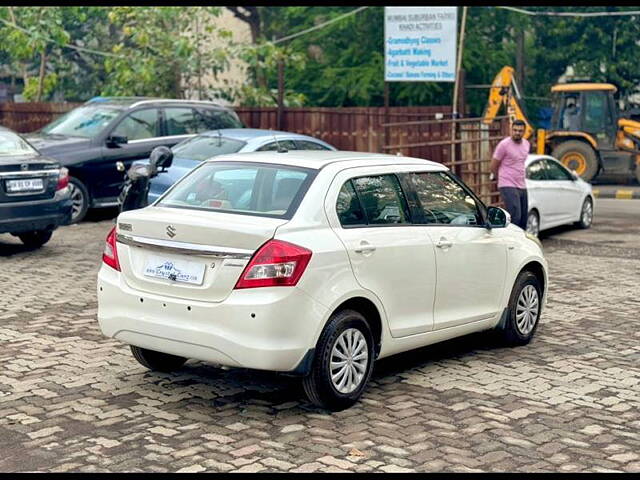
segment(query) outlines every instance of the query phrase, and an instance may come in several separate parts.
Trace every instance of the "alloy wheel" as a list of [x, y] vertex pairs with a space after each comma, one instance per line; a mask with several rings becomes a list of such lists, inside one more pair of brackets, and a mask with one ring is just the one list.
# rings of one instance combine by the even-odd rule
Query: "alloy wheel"
[[539, 302], [538, 293], [535, 287], [529, 284], [524, 287], [519, 295], [516, 307], [516, 325], [518, 330], [523, 336], [527, 336], [533, 329], [537, 321], [540, 309]]
[[527, 222], [527, 232], [535, 236], [539, 236], [539, 222], [538, 218], [536, 214], [532, 212], [532, 213], [529, 214]]
[[339, 392], [343, 394], [348, 394], [356, 390], [362, 382], [367, 370], [368, 358], [368, 353], [367, 342], [365, 337], [359, 329], [351, 328], [344, 331], [336, 340], [332, 349], [330, 363], [330, 375], [333, 386]]
[[581, 221], [584, 226], [588, 226], [591, 225], [593, 217], [593, 206], [591, 200], [586, 200], [583, 204], [581, 216]]
[[70, 192], [72, 203], [72, 221], [75, 221], [84, 208], [85, 200], [83, 192], [78, 188], [71, 181], [68, 186]]

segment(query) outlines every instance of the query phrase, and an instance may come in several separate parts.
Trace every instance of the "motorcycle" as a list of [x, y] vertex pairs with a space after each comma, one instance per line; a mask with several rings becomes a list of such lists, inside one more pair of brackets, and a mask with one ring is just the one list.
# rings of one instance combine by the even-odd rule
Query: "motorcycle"
[[[166, 171], [171, 165], [173, 160], [173, 153], [170, 148], [164, 146], [160, 146], [153, 149], [150, 155], [149, 164], [144, 164], [132, 165], [126, 172], [122, 189], [118, 199], [120, 212], [143, 208], [148, 205], [148, 194], [150, 186], [150, 180], [159, 174]], [[125, 166], [123, 162], [119, 161], [116, 165], [117, 170], [121, 172], [125, 172]]]

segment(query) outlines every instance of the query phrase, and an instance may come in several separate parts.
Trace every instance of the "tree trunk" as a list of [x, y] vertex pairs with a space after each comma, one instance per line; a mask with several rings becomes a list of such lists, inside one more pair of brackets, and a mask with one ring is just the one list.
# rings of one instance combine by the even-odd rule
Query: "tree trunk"
[[46, 57], [46, 53], [44, 49], [41, 52], [41, 58], [39, 75], [37, 95], [36, 98], [36, 102], [40, 102], [42, 97], [43, 90], [43, 86], [45, 74]]

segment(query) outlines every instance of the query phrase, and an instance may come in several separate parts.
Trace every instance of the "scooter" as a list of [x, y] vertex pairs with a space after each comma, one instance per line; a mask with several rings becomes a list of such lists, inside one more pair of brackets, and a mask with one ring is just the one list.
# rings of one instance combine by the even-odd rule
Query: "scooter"
[[[120, 212], [143, 208], [148, 205], [148, 194], [150, 186], [150, 180], [170, 167], [173, 160], [173, 152], [168, 147], [160, 146], [153, 149], [150, 155], [149, 163], [145, 165], [133, 165], [126, 172], [122, 189], [118, 199]], [[116, 165], [117, 170], [124, 173], [126, 169], [123, 162], [119, 161]]]

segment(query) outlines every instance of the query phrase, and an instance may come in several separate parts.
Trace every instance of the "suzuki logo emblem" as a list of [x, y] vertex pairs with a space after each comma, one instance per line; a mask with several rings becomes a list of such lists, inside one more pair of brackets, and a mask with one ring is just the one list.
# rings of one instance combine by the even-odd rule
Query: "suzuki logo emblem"
[[169, 237], [172, 238], [176, 235], [176, 229], [172, 225], [168, 225], [166, 229], [166, 232]]

